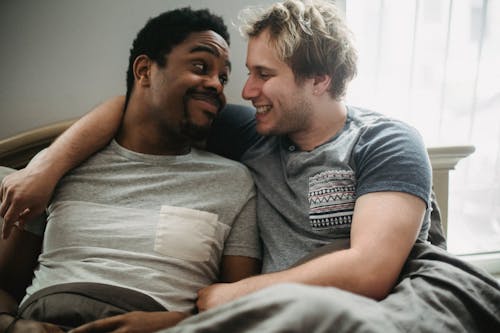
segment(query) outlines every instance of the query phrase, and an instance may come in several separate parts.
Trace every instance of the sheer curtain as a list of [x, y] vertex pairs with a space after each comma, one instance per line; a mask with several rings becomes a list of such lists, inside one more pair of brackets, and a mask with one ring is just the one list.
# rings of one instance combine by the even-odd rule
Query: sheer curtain
[[450, 176], [450, 194], [448, 228], [448, 243], [450, 251], [459, 254], [479, 253], [500, 251], [500, 0], [347, 0], [345, 4], [347, 22], [354, 34], [360, 60], [358, 77], [350, 84], [347, 103], [367, 107], [406, 121], [418, 128], [428, 146], [463, 145], [473, 145], [477, 149], [474, 153], [459, 163]]

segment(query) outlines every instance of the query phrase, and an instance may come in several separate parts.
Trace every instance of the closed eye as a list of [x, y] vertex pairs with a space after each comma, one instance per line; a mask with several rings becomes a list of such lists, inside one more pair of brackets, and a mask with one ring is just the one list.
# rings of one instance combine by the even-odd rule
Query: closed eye
[[262, 79], [263, 80], [268, 80], [271, 76], [271, 75], [267, 73], [261, 72], [262, 73], [258, 73], [258, 77]]
[[254, 66], [250, 68], [249, 67], [248, 75], [251, 76], [255, 76], [255, 79], [266, 81], [276, 75], [276, 71], [263, 66]]
[[[272, 77], [272, 75], [267, 73], [258, 72], [254, 75], [257, 79], [261, 80], [266, 81]], [[248, 71], [247, 76], [252, 76], [252, 73]]]

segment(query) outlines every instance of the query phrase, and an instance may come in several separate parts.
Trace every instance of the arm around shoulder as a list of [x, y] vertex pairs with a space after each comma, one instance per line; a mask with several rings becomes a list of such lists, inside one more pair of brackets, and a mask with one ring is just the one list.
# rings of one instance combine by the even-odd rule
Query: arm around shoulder
[[30, 163], [28, 167], [40, 168], [54, 179], [58, 180], [68, 171], [82, 162], [109, 142], [114, 136], [120, 125], [123, 114], [125, 101], [123, 96], [119, 96], [110, 99], [97, 106], [87, 114], [77, 121], [54, 141], [40, 158]]
[[14, 222], [20, 220], [21, 224], [27, 219], [40, 215], [48, 204], [57, 183], [65, 173], [79, 164], [108, 143], [114, 136], [120, 125], [124, 107], [124, 96], [119, 96], [111, 99], [98, 106], [75, 123], [62, 134], [42, 153], [38, 155], [36, 159], [32, 160], [26, 168], [5, 177], [1, 184], [0, 193], [0, 214], [5, 220], [3, 231], [7, 236]]

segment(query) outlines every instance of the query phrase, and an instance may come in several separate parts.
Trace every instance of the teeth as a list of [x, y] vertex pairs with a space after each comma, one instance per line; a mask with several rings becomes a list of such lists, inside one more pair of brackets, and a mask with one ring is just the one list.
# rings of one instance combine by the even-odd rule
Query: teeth
[[271, 110], [271, 106], [258, 106], [256, 107], [256, 111], [258, 114], [262, 114], [267, 112]]

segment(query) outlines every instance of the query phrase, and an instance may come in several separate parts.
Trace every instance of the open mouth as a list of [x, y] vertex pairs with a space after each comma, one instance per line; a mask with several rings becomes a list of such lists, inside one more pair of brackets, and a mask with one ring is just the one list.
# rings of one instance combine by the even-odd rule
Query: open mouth
[[256, 114], [259, 115], [264, 115], [270, 112], [270, 111], [272, 107], [269, 105], [264, 105], [260, 106], [255, 106], [256, 110]]

